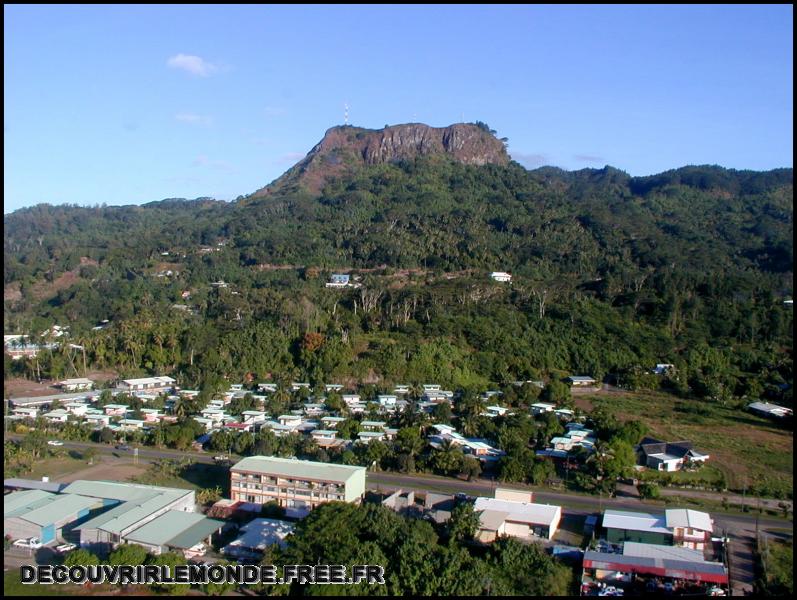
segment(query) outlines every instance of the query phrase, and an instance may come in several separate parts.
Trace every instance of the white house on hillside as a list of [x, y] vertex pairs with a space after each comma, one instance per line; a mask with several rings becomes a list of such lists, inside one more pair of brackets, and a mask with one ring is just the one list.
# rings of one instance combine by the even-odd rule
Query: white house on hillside
[[504, 272], [490, 272], [490, 276], [494, 281], [503, 282], [511, 282], [512, 275], [508, 273]]

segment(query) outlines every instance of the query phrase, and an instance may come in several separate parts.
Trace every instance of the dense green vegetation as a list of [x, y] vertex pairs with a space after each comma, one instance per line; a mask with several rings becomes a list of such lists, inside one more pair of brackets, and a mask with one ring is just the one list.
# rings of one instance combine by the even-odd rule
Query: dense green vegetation
[[[300, 194], [241, 200], [237, 203], [166, 201], [140, 207], [32, 207], [6, 216], [4, 279], [11, 293], [5, 309], [5, 330], [38, 333], [53, 323], [70, 324], [77, 340], [86, 342], [89, 365], [120, 368], [126, 373], [176, 371], [189, 386], [217, 378], [286, 376], [320, 380], [375, 378], [385, 382], [435, 380], [447, 386], [478, 387], [497, 382], [573, 372], [618, 376], [630, 385], [651, 385], [642, 372], [656, 362], [674, 362], [680, 375], [668, 383], [680, 394], [726, 401], [733, 396], [781, 396], [779, 385], [791, 381], [792, 314], [781, 300], [792, 292], [792, 171], [740, 172], [711, 167], [690, 167], [648, 178], [632, 178], [612, 168], [569, 173], [548, 168], [529, 172], [517, 165], [470, 167], [435, 157], [397, 164], [371, 166], [327, 185], [319, 199]], [[325, 273], [338, 267], [371, 268], [383, 265], [385, 270], [364, 272], [360, 290], [325, 290]], [[28, 364], [27, 372], [59, 377], [81, 368], [83, 357], [55, 354], [43, 355], [37, 370]], [[516, 276], [511, 288], [487, 281], [486, 270], [510, 270]], [[108, 329], [90, 332], [101, 319], [111, 320]], [[155, 278], [165, 263], [176, 275]], [[256, 265], [293, 265], [301, 268], [273, 270]], [[209, 286], [222, 278], [230, 288]], [[182, 303], [196, 312], [172, 307]]]
[[573, 572], [547, 555], [539, 544], [524, 544], [512, 538], [503, 538], [487, 548], [469, 543], [476, 529], [472, 509], [459, 509], [446, 525], [436, 527], [427, 521], [404, 518], [379, 505], [354, 506], [341, 503], [329, 503], [319, 507], [297, 525], [284, 550], [273, 549], [266, 553], [263, 564], [344, 564], [350, 573], [351, 565], [383, 565], [385, 585], [345, 585], [332, 588], [294, 584], [290, 586], [271, 586], [266, 591], [272, 593], [308, 594], [458, 596], [489, 595], [526, 595], [530, 596], [569, 595], [573, 588]]
[[756, 593], [767, 596], [782, 596], [793, 595], [793, 539], [786, 542], [772, 540], [767, 543], [759, 541], [756, 556], [756, 566], [757, 578], [755, 586]]

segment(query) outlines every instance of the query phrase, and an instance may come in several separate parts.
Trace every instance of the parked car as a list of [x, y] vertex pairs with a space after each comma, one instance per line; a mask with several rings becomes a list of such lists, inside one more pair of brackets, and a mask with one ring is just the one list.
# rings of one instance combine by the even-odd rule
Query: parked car
[[128, 445], [124, 444], [120, 444], [115, 447], [116, 450], [125, 451], [129, 451], [130, 449], [130, 447]]
[[726, 596], [726, 591], [722, 588], [718, 586], [712, 586], [708, 591], [708, 595], [711, 596]]
[[51, 440], [47, 442], [48, 445], [53, 446], [62, 446], [65, 444], [61, 441], [55, 440]]
[[225, 455], [218, 455], [214, 457], [214, 460], [219, 462], [228, 461], [229, 459], [229, 457]]
[[77, 548], [76, 544], [70, 543], [67, 543], [56, 546], [56, 551], [63, 554], [68, 552]]
[[41, 548], [42, 544], [38, 538], [32, 536], [32, 538], [16, 540], [13, 544], [14, 546], [35, 549]]

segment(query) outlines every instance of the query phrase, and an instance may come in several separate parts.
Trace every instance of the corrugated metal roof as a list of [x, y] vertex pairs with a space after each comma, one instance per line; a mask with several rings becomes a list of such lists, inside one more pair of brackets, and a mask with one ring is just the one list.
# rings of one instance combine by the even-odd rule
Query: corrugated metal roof
[[558, 521], [561, 516], [561, 506], [547, 505], [480, 497], [475, 500], [474, 511], [484, 511], [506, 513], [506, 520], [517, 522], [533, 524], [542, 524], [550, 526]]
[[55, 482], [45, 482], [37, 480], [22, 479], [16, 478], [12, 478], [4, 480], [4, 488], [19, 488], [29, 490], [42, 490], [48, 492], [57, 493], [61, 491], [67, 484]]
[[55, 496], [54, 494], [41, 490], [27, 490], [9, 494], [4, 497], [4, 518], [13, 517], [48, 503], [50, 498]]
[[625, 511], [605, 510], [603, 518], [603, 527], [607, 528], [656, 533], [671, 535], [672, 531], [667, 528], [664, 516], [658, 516], [647, 513]]
[[121, 482], [78, 480], [64, 487], [63, 493], [74, 494], [127, 501], [152, 497], [153, 493], [172, 492], [178, 492], [182, 495], [191, 492], [187, 490]]
[[4, 498], [4, 518], [11, 518], [15, 517], [42, 526], [58, 522], [72, 516], [76, 516], [78, 512], [99, 504], [99, 499], [77, 495], [58, 495], [40, 490], [30, 490], [26, 491], [13, 493]]
[[139, 521], [173, 503], [189, 494], [193, 494], [192, 490], [141, 485], [117, 482], [95, 481], [80, 480], [72, 483], [64, 489], [64, 493], [71, 494], [78, 493], [82, 495], [98, 498], [121, 500], [121, 504], [81, 525], [80, 529], [101, 529], [108, 532], [119, 534]]
[[181, 496], [174, 493], [156, 493], [147, 498], [127, 501], [96, 517], [81, 525], [78, 529], [99, 529], [111, 533], [120, 534], [125, 530], [133, 525], [178, 500]]
[[708, 532], [713, 532], [713, 527], [710, 514], [690, 509], [667, 509], [665, 512], [666, 524], [668, 528], [681, 527], [692, 528]]
[[625, 572], [645, 573], [691, 580], [711, 581], [719, 583], [728, 583], [728, 575], [722, 563], [696, 562], [655, 558], [627, 556], [589, 551], [585, 551], [582, 564], [586, 568]]
[[283, 477], [303, 479], [313, 479], [343, 483], [349, 480], [352, 475], [359, 471], [365, 471], [365, 467], [350, 466], [263, 456], [246, 457], [232, 467], [232, 470], [239, 470], [279, 475]]
[[224, 522], [215, 519], [203, 518], [203, 520], [199, 521], [182, 532], [167, 542], [167, 546], [183, 549], [187, 549], [192, 547], [201, 542], [217, 530], [224, 526]]
[[23, 519], [39, 525], [46, 525], [60, 522], [71, 517], [76, 517], [79, 512], [83, 510], [99, 506], [100, 502], [97, 498], [88, 497], [77, 495], [65, 495], [61, 494], [53, 497], [47, 504], [19, 516]]
[[[155, 546], [161, 546], [183, 533], [191, 527], [207, 519], [200, 513], [189, 512], [176, 510], [169, 510], [162, 515], [149, 522], [125, 536], [127, 540]], [[220, 524], [211, 528], [211, 532], [221, 527], [223, 523], [215, 521]], [[187, 547], [193, 546], [196, 542]], [[197, 540], [201, 541], [202, 537]]]
[[294, 529], [294, 525], [289, 522], [275, 519], [257, 518], [247, 524], [241, 528], [241, 535], [235, 540], [223, 548], [222, 552], [231, 554], [235, 554], [239, 550], [254, 550], [261, 551], [275, 543], [281, 543]]
[[623, 556], [658, 558], [670, 560], [683, 560], [691, 562], [705, 562], [703, 551], [677, 546], [666, 546], [655, 544], [642, 543], [627, 541], [623, 543]]

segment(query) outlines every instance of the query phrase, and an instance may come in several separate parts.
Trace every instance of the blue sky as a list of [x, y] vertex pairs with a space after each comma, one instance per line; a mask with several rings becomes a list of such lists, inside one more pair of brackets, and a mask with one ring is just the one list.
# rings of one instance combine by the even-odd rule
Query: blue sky
[[4, 13], [4, 213], [37, 203], [136, 204], [172, 197], [232, 199], [266, 185], [303, 156], [331, 126], [343, 123], [343, 103], [349, 102], [351, 124], [373, 128], [413, 121], [439, 126], [480, 119], [508, 138], [511, 156], [529, 168], [549, 164], [571, 170], [608, 164], [640, 176], [693, 163], [759, 170], [793, 166], [793, 8], [789, 6], [334, 6], [4, 6]]

